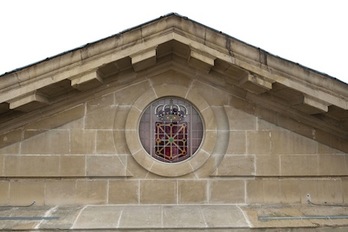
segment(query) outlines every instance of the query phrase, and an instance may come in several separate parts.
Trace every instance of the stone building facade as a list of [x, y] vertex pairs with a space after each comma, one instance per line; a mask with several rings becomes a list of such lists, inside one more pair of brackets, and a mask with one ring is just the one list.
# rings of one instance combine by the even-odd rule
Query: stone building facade
[[[348, 213], [345, 208], [348, 196], [348, 86], [334, 78], [275, 56], [208, 27], [176, 14], [171, 14], [90, 44], [0, 76], [0, 207], [4, 208], [0, 224], [5, 229], [142, 229], [234, 229], [247, 230], [251, 228], [291, 228], [300, 230], [306, 227], [324, 230], [331, 226], [338, 230], [347, 225]], [[19, 220], [4, 217], [9, 215], [25, 216]], [[153, 123], [143, 124], [149, 122], [145, 112], [153, 117]], [[309, 218], [314, 215], [331, 219]], [[166, 121], [159, 113], [168, 115]]]

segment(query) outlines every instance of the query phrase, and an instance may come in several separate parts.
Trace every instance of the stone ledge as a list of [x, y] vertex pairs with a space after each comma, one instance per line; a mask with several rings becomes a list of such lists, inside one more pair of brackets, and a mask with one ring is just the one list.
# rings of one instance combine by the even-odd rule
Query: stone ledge
[[194, 231], [198, 230], [229, 231], [268, 231], [302, 231], [307, 229], [311, 231], [345, 231], [348, 223], [346, 208], [339, 206], [303, 205], [190, 205], [113, 205], [37, 206], [27, 205], [29, 206], [1, 206], [0, 217], [0, 229], [11, 230], [82, 230], [116, 230], [120, 231], [129, 230], [167, 230]]

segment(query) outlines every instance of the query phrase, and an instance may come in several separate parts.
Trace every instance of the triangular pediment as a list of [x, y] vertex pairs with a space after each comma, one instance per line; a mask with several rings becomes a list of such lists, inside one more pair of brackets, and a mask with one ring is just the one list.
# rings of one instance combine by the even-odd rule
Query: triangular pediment
[[[85, 98], [96, 91], [108, 88], [108, 86], [123, 86], [130, 83], [135, 74], [166, 71], [171, 70], [184, 73], [188, 76], [199, 74], [200, 80], [228, 93], [233, 97], [247, 103], [254, 109], [251, 113], [279, 126], [286, 128], [344, 151], [348, 152], [348, 86], [336, 79], [275, 56], [220, 32], [176, 14], [171, 14], [166, 16], [101, 40], [12, 72], [7, 73], [0, 77], [0, 131], [7, 131], [13, 129], [37, 113], [52, 111], [67, 98]], [[287, 118], [279, 122], [278, 117]]]

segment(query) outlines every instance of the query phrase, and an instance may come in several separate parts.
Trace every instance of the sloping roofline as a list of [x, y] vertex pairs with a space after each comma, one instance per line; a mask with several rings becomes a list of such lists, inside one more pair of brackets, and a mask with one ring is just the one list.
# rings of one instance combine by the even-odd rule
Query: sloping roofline
[[289, 62], [311, 71], [335, 80], [342, 83], [347, 85], [348, 87], [348, 83], [346, 83], [335, 77], [329, 75], [325, 73], [315, 70], [311, 68], [298, 63], [279, 56], [275, 55], [255, 46], [239, 39], [222, 32], [191, 19], [185, 16], [183, 16], [175, 12], [172, 12], [167, 14], [146, 22], [130, 28], [124, 30], [120, 32], [100, 39], [86, 44], [66, 51], [57, 54], [27, 65], [15, 69], [4, 73], [0, 74], [0, 78], [3, 76], [22, 70], [31, 66], [39, 64], [55, 58], [65, 54], [79, 50], [87, 47], [91, 45], [96, 44], [103, 41], [113, 37], [118, 36], [127, 32], [135, 29], [140, 28], [143, 26], [164, 18], [172, 16], [180, 17], [180, 18], [194, 22], [196, 24], [200, 25], [218, 33], [222, 34], [247, 45], [261, 50], [266, 53], [270, 55], [275, 56], [287, 62]]
[[332, 77], [271, 54], [261, 49], [243, 42], [228, 35], [182, 16], [175, 13], [171, 13], [164, 16], [86, 45], [62, 53], [22, 68], [3, 74], [0, 78], [0, 125], [2, 121], [1, 115], [5, 112], [6, 116], [14, 112], [28, 112], [52, 104], [58, 101], [63, 92], [47, 96], [47, 94], [57, 89], [72, 89], [77, 92], [84, 91], [97, 87], [113, 75], [120, 72], [126, 68], [138, 72], [155, 66], [159, 60], [170, 53], [187, 62], [185, 65], [192, 65], [197, 69], [209, 73], [218, 73], [225, 78], [221, 87], [226, 89], [226, 85], [231, 85], [247, 93], [243, 98], [274, 110], [271, 105], [276, 103], [278, 110], [297, 121], [306, 123], [319, 129], [325, 128], [326, 131], [340, 139], [341, 150], [348, 150], [348, 85]]

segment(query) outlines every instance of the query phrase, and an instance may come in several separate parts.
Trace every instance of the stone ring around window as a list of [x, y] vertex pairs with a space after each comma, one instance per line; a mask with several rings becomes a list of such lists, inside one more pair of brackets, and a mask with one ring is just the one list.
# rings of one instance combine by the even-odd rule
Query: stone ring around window
[[148, 90], [137, 99], [131, 108], [127, 117], [125, 134], [128, 147], [134, 159], [144, 168], [150, 172], [163, 176], [182, 176], [194, 172], [206, 162], [213, 152], [216, 141], [217, 133], [215, 116], [211, 108], [205, 100], [197, 94], [189, 94], [188, 97], [175, 95], [156, 96], [152, 90]]

